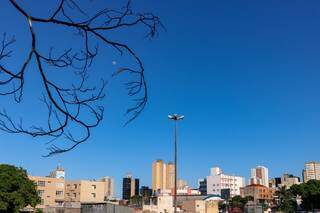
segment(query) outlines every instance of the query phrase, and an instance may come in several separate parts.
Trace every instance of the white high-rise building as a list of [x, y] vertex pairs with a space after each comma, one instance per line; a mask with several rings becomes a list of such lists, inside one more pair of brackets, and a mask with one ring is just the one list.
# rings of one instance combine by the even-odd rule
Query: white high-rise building
[[229, 189], [230, 191], [230, 196], [232, 197], [236, 195], [240, 195], [240, 188], [245, 186], [245, 181], [244, 177], [232, 175], [223, 174], [221, 169], [218, 167], [212, 167], [211, 170], [210, 176], [207, 176], [207, 193], [208, 195], [212, 194], [221, 196], [221, 190], [225, 189]]
[[267, 168], [263, 166], [258, 166], [256, 168], [252, 168], [251, 171], [250, 185], [251, 184], [258, 184], [263, 185], [267, 187], [269, 187], [268, 169], [269, 168]]

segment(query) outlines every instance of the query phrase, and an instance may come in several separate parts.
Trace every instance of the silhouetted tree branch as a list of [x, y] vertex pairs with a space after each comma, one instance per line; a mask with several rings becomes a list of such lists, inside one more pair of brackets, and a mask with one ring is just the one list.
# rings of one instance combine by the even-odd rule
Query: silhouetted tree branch
[[[26, 42], [30, 42], [30, 47], [24, 61], [17, 70], [10, 69], [4, 62], [12, 56], [13, 47], [16, 39], [3, 33], [0, 49], [0, 95], [5, 96], [11, 95], [16, 103], [20, 103], [24, 94], [24, 89], [26, 82], [25, 75], [29, 67], [33, 67], [39, 74], [44, 91], [41, 100], [48, 110], [46, 125], [25, 127], [22, 120], [16, 121], [3, 109], [0, 113], [0, 129], [9, 133], [22, 133], [34, 137], [47, 136], [51, 137], [48, 156], [68, 151], [90, 138], [92, 128], [97, 127], [103, 118], [104, 108], [98, 103], [105, 97], [104, 90], [106, 83], [103, 79], [95, 85], [88, 83], [89, 70], [98, 53], [98, 43], [114, 49], [122, 55], [129, 55], [136, 63], [136, 67], [124, 67], [115, 72], [113, 77], [125, 72], [134, 76], [134, 80], [130, 80], [126, 84], [129, 96], [134, 98], [135, 104], [127, 109], [129, 116], [128, 123], [135, 119], [145, 107], [148, 98], [143, 63], [134, 50], [123, 41], [116, 41], [108, 37], [107, 32], [134, 27], [140, 25], [146, 28], [148, 37], [157, 36], [158, 28], [163, 26], [158, 17], [150, 13], [137, 13], [132, 10], [130, 1], [120, 10], [105, 8], [96, 12], [93, 16], [89, 16], [87, 12], [81, 8], [75, 0], [60, 0], [53, 13], [44, 18], [34, 16], [27, 11], [15, 0], [8, 0], [14, 9], [25, 18], [30, 35], [30, 41], [28, 41], [29, 36], [26, 35]], [[37, 23], [56, 25], [74, 30], [79, 37], [79, 45], [82, 50], [76, 50], [69, 48], [58, 54], [53, 47], [48, 52], [44, 52], [39, 48], [38, 39], [39, 35], [34, 28]], [[72, 70], [79, 80], [77, 84], [59, 83], [49, 76], [47, 67], [68, 71]], [[70, 141], [70, 146], [66, 147], [58, 146], [56, 140], [62, 137]], [[71, 125], [81, 129], [82, 135], [75, 135], [71, 129]], [[80, 21], [78, 17], [73, 14], [79, 12], [84, 20]], [[89, 114], [91, 119], [86, 119]]]

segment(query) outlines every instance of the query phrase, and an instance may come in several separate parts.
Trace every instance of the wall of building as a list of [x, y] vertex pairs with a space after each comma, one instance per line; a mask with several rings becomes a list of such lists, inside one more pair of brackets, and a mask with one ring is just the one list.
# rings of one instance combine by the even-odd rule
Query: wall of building
[[210, 176], [207, 176], [207, 194], [213, 194], [222, 196], [221, 195], [221, 189], [230, 189], [230, 194], [232, 197], [236, 195], [240, 195], [240, 188], [244, 186], [245, 182], [244, 178], [239, 176], [230, 175], [224, 174], [222, 173], [220, 168], [213, 168], [212, 167]]
[[35, 176], [29, 176], [29, 180], [30, 179], [35, 182], [37, 186], [37, 190], [41, 198], [41, 204], [36, 207], [39, 208], [44, 208], [47, 206], [52, 206], [54, 207], [59, 206], [63, 206], [64, 202], [65, 190], [65, 180], [62, 178], [43, 177]]

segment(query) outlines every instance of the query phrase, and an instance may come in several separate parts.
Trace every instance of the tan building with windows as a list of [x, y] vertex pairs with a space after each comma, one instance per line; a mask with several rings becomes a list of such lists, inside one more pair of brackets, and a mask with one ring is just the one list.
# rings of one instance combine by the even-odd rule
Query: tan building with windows
[[304, 164], [306, 165], [305, 166], [303, 172], [303, 180], [304, 182], [308, 182], [308, 181], [313, 179], [318, 180], [320, 180], [320, 162], [308, 162]]
[[[57, 169], [52, 172], [51, 172], [50, 176], [46, 177], [34, 176], [29, 176], [29, 179], [35, 182], [37, 186], [37, 190], [41, 199], [41, 204], [36, 207], [42, 209], [48, 207], [60, 207], [64, 205], [65, 186], [64, 171], [63, 169], [58, 167]], [[59, 176], [55, 176], [58, 172]]]
[[258, 184], [252, 184], [245, 187], [240, 188], [240, 193], [242, 197], [251, 196], [253, 197], [255, 202], [259, 201], [260, 200], [264, 200], [269, 201], [273, 200], [273, 198], [275, 191], [274, 189], [266, 187], [266, 186]]
[[152, 164], [152, 190], [155, 191], [159, 190], [164, 188], [164, 167], [165, 165], [163, 161], [159, 159], [159, 160], [154, 161]]
[[65, 197], [65, 201], [69, 204], [72, 203], [76, 204], [85, 203], [96, 203], [103, 202], [109, 199], [114, 197], [114, 182], [112, 178], [107, 177], [98, 181], [92, 180], [84, 180], [70, 181], [66, 181]]
[[168, 164], [166, 164], [165, 168], [166, 178], [165, 176], [166, 180], [166, 189], [172, 189], [174, 188], [175, 172], [175, 167], [173, 163], [172, 162], [168, 162]]
[[166, 190], [170, 190], [174, 188], [174, 184], [175, 172], [174, 174], [175, 167], [173, 163], [171, 162], [165, 163], [161, 160], [157, 160], [153, 162], [152, 167], [152, 189], [153, 191], [157, 191], [162, 190], [160, 191]]

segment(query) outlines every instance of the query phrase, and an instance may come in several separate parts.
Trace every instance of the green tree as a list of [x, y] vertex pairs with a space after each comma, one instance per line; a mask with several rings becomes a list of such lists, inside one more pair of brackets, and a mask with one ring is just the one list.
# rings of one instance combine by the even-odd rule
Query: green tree
[[278, 202], [277, 209], [280, 211], [287, 213], [293, 213], [296, 211], [297, 205], [294, 194], [293, 195], [292, 190], [287, 190], [286, 187], [283, 187], [276, 191], [276, 197], [277, 195], [279, 200]]
[[12, 165], [0, 164], [0, 212], [13, 212], [11, 213], [19, 212], [19, 210], [29, 205], [33, 207], [40, 203], [40, 198], [37, 192], [36, 188], [35, 183], [28, 178], [26, 171], [21, 168], [18, 168]]
[[131, 197], [130, 200], [130, 205], [138, 206], [138, 207], [142, 206], [142, 196], [138, 195], [135, 195]]
[[249, 196], [244, 197], [244, 198], [238, 195], [239, 196], [235, 196], [229, 201], [229, 205], [231, 208], [235, 208], [237, 207], [243, 210], [246, 204], [249, 200], [253, 200], [253, 197]]
[[311, 211], [315, 209], [320, 209], [320, 181], [318, 180], [311, 180], [306, 183], [303, 183], [299, 185], [293, 185], [290, 189], [295, 196], [301, 196], [302, 200], [302, 202], [301, 207], [305, 210]]

